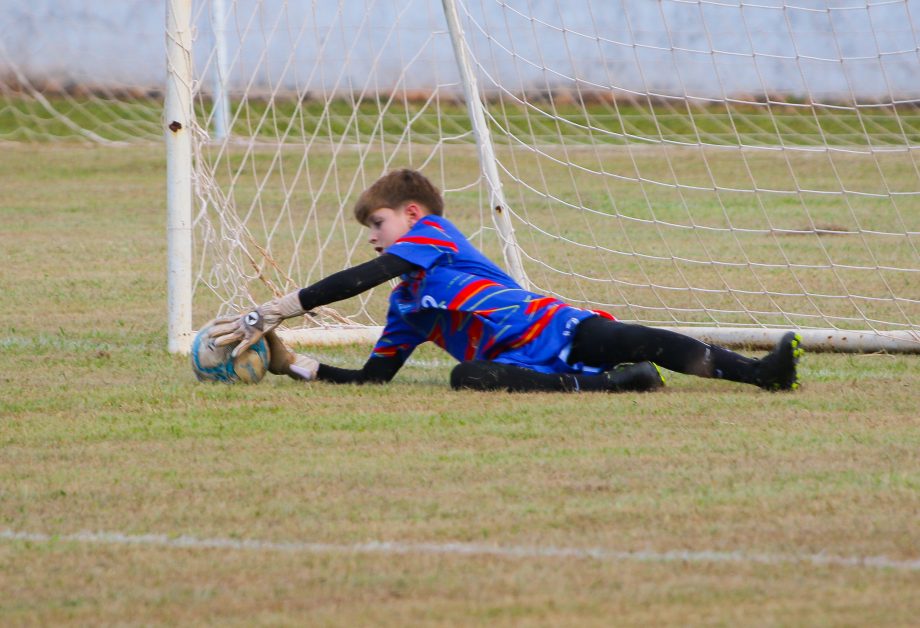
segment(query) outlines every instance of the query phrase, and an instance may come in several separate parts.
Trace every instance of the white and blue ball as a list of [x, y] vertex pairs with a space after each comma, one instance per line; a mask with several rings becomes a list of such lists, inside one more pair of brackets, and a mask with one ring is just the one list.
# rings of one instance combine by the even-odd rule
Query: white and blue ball
[[213, 320], [200, 329], [192, 343], [190, 358], [192, 369], [198, 380], [203, 382], [244, 383], [257, 383], [264, 377], [270, 360], [269, 349], [263, 338], [234, 359], [230, 356], [235, 345], [216, 346], [211, 335]]

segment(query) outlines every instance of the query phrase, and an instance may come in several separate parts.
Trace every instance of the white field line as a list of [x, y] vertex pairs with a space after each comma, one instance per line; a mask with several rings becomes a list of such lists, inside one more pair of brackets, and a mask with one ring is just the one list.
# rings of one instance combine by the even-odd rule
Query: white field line
[[3, 529], [0, 533], [0, 540], [45, 543], [67, 542], [127, 546], [144, 546], [189, 549], [241, 550], [290, 554], [369, 554], [486, 556], [513, 559], [588, 559], [607, 562], [691, 563], [763, 564], [768, 565], [805, 564], [814, 566], [875, 568], [920, 572], [920, 559], [899, 560], [881, 556], [846, 556], [826, 554], [750, 553], [735, 551], [623, 551], [600, 548], [578, 548], [547, 546], [507, 546], [452, 542], [442, 543], [416, 543], [373, 541], [353, 544], [319, 543], [295, 541], [282, 542], [253, 539], [206, 538], [157, 534], [131, 535], [114, 532], [83, 532], [59, 535], [25, 532]]

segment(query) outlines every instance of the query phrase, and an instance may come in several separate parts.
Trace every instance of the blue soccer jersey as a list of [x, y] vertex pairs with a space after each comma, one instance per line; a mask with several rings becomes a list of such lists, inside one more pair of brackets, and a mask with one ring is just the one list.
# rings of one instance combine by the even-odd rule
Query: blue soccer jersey
[[568, 365], [565, 360], [578, 322], [597, 313], [567, 305], [559, 300], [524, 290], [509, 276], [474, 247], [452, 223], [440, 216], [425, 216], [385, 251], [419, 266], [418, 270], [403, 276], [391, 295], [386, 326], [371, 355], [379, 357], [407, 356], [421, 343], [431, 340], [459, 361], [485, 360], [516, 365], [547, 373], [577, 372], [584, 369], [579, 365]]

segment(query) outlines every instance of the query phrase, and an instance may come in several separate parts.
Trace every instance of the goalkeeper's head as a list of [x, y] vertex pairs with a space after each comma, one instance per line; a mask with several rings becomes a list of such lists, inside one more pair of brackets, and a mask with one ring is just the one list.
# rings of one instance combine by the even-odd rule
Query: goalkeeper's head
[[443, 199], [439, 190], [429, 179], [419, 172], [411, 169], [402, 169], [388, 173], [380, 178], [361, 194], [354, 208], [354, 214], [359, 223], [367, 226], [371, 215], [377, 210], [383, 208], [400, 209], [410, 202], [423, 206], [426, 214], [443, 215]]

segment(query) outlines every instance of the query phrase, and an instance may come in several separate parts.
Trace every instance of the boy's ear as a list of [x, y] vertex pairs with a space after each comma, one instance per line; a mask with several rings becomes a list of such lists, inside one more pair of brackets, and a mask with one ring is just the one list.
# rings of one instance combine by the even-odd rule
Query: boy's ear
[[404, 210], [412, 225], [428, 213], [424, 207], [418, 203], [413, 201], [406, 204]]

